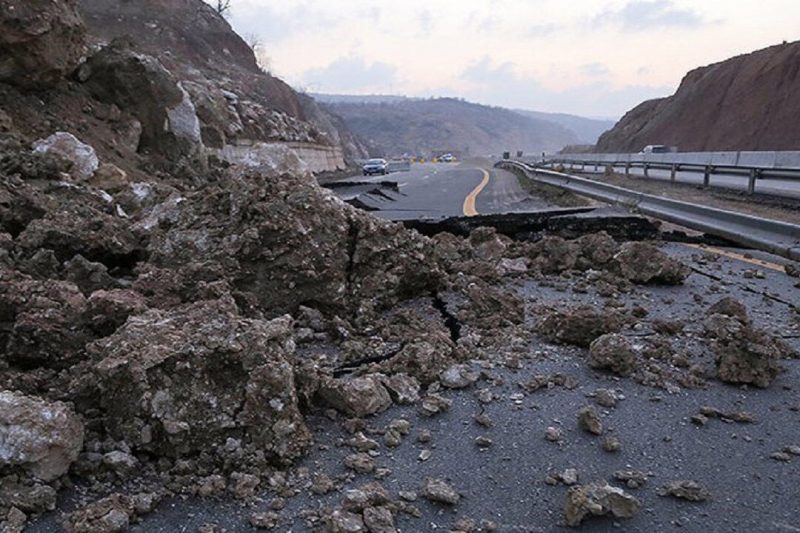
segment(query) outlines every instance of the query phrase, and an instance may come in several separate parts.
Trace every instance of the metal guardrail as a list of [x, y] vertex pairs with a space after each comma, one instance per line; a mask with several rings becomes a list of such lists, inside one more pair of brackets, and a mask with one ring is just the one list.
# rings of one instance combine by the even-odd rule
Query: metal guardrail
[[522, 161], [531, 164], [554, 165], [580, 165], [584, 170], [586, 166], [594, 166], [596, 171], [601, 167], [623, 167], [627, 176], [634, 167], [643, 168], [646, 178], [650, 169], [670, 170], [670, 180], [675, 182], [677, 172], [682, 171], [702, 172], [704, 176], [703, 185], [709, 187], [712, 174], [723, 173], [730, 175], [745, 175], [748, 180], [747, 190], [750, 194], [754, 193], [757, 180], [766, 177], [781, 179], [800, 179], [800, 151], [770, 152], [744, 152], [697, 152], [652, 154], [560, 154], [547, 156], [543, 159], [523, 158]]
[[800, 226], [792, 224], [650, 195], [585, 178], [539, 168], [521, 161], [506, 160], [499, 162], [496, 166], [522, 170], [530, 179], [605, 202], [635, 209], [643, 214], [718, 236], [746, 247], [765, 251], [795, 260], [800, 260]]

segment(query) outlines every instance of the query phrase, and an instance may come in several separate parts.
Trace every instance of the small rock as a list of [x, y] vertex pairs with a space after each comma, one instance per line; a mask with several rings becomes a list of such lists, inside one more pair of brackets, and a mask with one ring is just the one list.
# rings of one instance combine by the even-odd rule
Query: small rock
[[409, 434], [411, 429], [411, 424], [408, 420], [400, 418], [401, 419], [396, 419], [391, 422], [388, 427], [390, 430], [395, 431], [401, 435], [404, 436]]
[[489, 438], [484, 436], [480, 436], [475, 439], [475, 442], [476, 446], [482, 449], [486, 449], [492, 446], [493, 445], [493, 441]]
[[477, 372], [472, 371], [468, 365], [462, 364], [457, 364], [452, 366], [440, 373], [439, 379], [443, 386], [452, 389], [462, 389], [471, 385], [477, 381], [479, 376]]
[[594, 401], [599, 405], [603, 407], [610, 408], [616, 407], [617, 402], [617, 398], [615, 394], [611, 391], [603, 388], [599, 388], [594, 391]]
[[362, 377], [343, 379], [331, 379], [322, 385], [319, 392], [324, 401], [336, 409], [349, 415], [361, 418], [384, 411], [390, 407], [392, 403], [389, 393], [382, 383], [379, 377], [372, 375]]
[[603, 432], [603, 426], [600, 418], [591, 406], [587, 406], [578, 411], [577, 415], [578, 421], [578, 426], [585, 431], [595, 435], [601, 435]]
[[668, 483], [660, 488], [656, 491], [658, 495], [663, 497], [670, 496], [676, 498], [683, 499], [696, 502], [705, 501], [711, 498], [711, 494], [697, 482], [692, 480], [676, 480]]
[[419, 443], [424, 444], [429, 443], [432, 439], [432, 434], [429, 430], [425, 429], [421, 430], [420, 430], [417, 436], [417, 440]]
[[420, 413], [426, 416], [431, 416], [448, 411], [452, 405], [452, 401], [437, 394], [428, 394], [422, 401], [420, 408]]
[[383, 379], [383, 383], [395, 403], [402, 405], [410, 405], [419, 401], [420, 395], [420, 385], [416, 378], [405, 374], [399, 373]]
[[632, 374], [636, 367], [636, 354], [629, 340], [624, 335], [613, 333], [599, 337], [590, 344], [590, 353], [589, 366], [598, 369], [605, 369], [621, 376], [628, 376]]
[[233, 472], [230, 477], [232, 484], [232, 491], [235, 498], [242, 500], [247, 500], [254, 497], [257, 489], [261, 482], [260, 478], [254, 475], [238, 472]]
[[249, 518], [249, 521], [252, 526], [257, 529], [261, 529], [270, 530], [278, 527], [280, 520], [280, 516], [275, 512], [269, 511], [271, 512], [260, 512], [252, 513]]
[[800, 446], [794, 445], [790, 446], [787, 446], [783, 451], [788, 454], [796, 456], [800, 456]]
[[360, 452], [367, 452], [379, 449], [379, 443], [376, 441], [365, 436], [363, 432], [357, 432], [356, 435], [347, 441], [348, 446]]
[[103, 464], [111, 470], [121, 477], [125, 477], [136, 469], [138, 465], [138, 460], [133, 456], [127, 453], [120, 451], [113, 451], [103, 455]]
[[327, 523], [329, 533], [365, 533], [367, 530], [361, 515], [341, 510], [334, 510], [328, 518]]
[[616, 518], [630, 518], [637, 514], [641, 506], [639, 500], [625, 492], [621, 489], [610, 485], [604, 481], [585, 485], [572, 487], [567, 494], [564, 508], [566, 524], [571, 527], [578, 527], [586, 517], [610, 515]]
[[430, 459], [432, 455], [432, 454], [431, 450], [427, 449], [425, 449], [420, 452], [418, 459], [419, 461], [424, 462]]
[[384, 506], [368, 507], [363, 511], [364, 523], [370, 533], [394, 533], [397, 531], [394, 523], [394, 517], [390, 509]]
[[343, 460], [346, 467], [359, 473], [365, 473], [363, 474], [374, 472], [376, 467], [376, 462], [368, 453], [358, 453], [349, 455]]
[[3, 529], [2, 528], [3, 533], [22, 533], [26, 527], [27, 521], [27, 515], [16, 507], [11, 507], [2, 523]]
[[562, 432], [559, 428], [550, 426], [546, 428], [545, 433], [545, 439], [551, 442], [559, 442], [562, 438]]
[[611, 453], [618, 452], [622, 446], [620, 440], [615, 436], [607, 436], [604, 440], [602, 446], [604, 451]]
[[569, 468], [564, 471], [561, 475], [561, 480], [565, 485], [570, 486], [577, 484], [578, 480], [578, 471], [573, 468]]
[[614, 478], [619, 481], [626, 483], [626, 486], [631, 489], [637, 489], [644, 485], [649, 477], [648, 473], [641, 471], [629, 470], [627, 471], [616, 471], [614, 474]]
[[314, 476], [310, 490], [313, 493], [317, 495], [323, 495], [327, 494], [332, 491], [335, 487], [333, 480], [327, 475], [323, 473], [320, 473]]
[[424, 482], [420, 494], [430, 501], [450, 505], [454, 505], [458, 503], [460, 499], [460, 495], [449, 485], [444, 480], [432, 478], [427, 478]]
[[770, 458], [776, 461], [783, 462], [787, 462], [791, 461], [792, 457], [793, 456], [786, 452], [778, 451], [780, 452], [775, 452], [769, 455]]
[[475, 416], [474, 419], [476, 423], [483, 427], [490, 428], [493, 424], [492, 420], [489, 415], [485, 414], [480, 414]]

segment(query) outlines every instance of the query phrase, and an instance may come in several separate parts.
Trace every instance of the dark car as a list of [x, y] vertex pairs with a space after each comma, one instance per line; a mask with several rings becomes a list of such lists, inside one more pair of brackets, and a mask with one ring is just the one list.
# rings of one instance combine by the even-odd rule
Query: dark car
[[388, 162], [383, 159], [369, 159], [366, 163], [362, 168], [364, 176], [377, 175], [387, 175], [389, 172]]

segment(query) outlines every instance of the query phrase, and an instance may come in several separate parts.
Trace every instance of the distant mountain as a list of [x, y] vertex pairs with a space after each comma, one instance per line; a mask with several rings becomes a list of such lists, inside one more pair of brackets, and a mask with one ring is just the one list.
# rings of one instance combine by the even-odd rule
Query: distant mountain
[[800, 150], [800, 41], [771, 47], [694, 70], [686, 75], [676, 93], [671, 97], [644, 102], [626, 114], [612, 130], [604, 134], [598, 142], [598, 150], [605, 152], [621, 152], [638, 151], [649, 144], [664, 144], [677, 146], [682, 151], [719, 151]]
[[374, 104], [395, 103], [412, 100], [418, 100], [420, 99], [403, 96], [391, 95], [340, 95], [317, 93], [311, 93], [310, 96], [320, 103], [327, 104], [356, 104], [365, 103]]
[[349, 97], [317, 95], [317, 99], [332, 112], [342, 117], [348, 128], [367, 143], [372, 155], [391, 155], [412, 154], [429, 156], [438, 152], [449, 151], [466, 156], [498, 155], [504, 151], [535, 153], [556, 151], [569, 144], [578, 144], [579, 138], [574, 132], [555, 122], [525, 116], [507, 109], [485, 106], [451, 98], [419, 99], [385, 96]]
[[523, 110], [515, 110], [516, 112], [535, 119], [545, 120], [556, 123], [574, 132], [581, 144], [595, 144], [600, 136], [605, 132], [611, 129], [615, 124], [615, 120], [608, 120], [587, 118], [563, 113], [551, 113]]

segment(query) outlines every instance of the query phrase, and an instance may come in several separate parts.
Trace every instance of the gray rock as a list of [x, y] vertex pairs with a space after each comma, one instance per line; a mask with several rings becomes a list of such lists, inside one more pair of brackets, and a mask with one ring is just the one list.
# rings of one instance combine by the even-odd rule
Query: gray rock
[[442, 479], [426, 478], [421, 489], [420, 495], [432, 502], [440, 503], [450, 505], [456, 505], [460, 500], [460, 494]]
[[392, 402], [391, 397], [378, 376], [371, 375], [357, 378], [329, 379], [321, 387], [319, 393], [323, 400], [332, 407], [351, 416], [363, 417], [383, 412], [391, 406]]
[[577, 415], [579, 428], [594, 435], [601, 435], [603, 432], [603, 426], [600, 418], [591, 406], [587, 406], [581, 409], [580, 409]]
[[564, 508], [566, 524], [571, 527], [578, 527], [587, 517], [609, 515], [617, 518], [630, 518], [637, 514], [641, 505], [636, 498], [626, 493], [621, 489], [610, 485], [604, 481], [573, 487], [568, 491]]
[[67, 406], [60, 402], [51, 402], [9, 391], [0, 391], [0, 467], [18, 467], [37, 478], [46, 481], [51, 481], [65, 474], [71, 465], [77, 458], [83, 446], [84, 432], [83, 424], [78, 416]]
[[34, 152], [58, 156], [71, 163], [70, 174], [75, 178], [81, 181], [87, 180], [92, 177], [99, 167], [99, 160], [93, 147], [87, 144], [83, 143], [70, 133], [64, 132], [57, 132], [44, 139], [37, 140], [33, 145]]
[[443, 386], [452, 389], [460, 389], [465, 388], [473, 384], [477, 381], [479, 376], [477, 372], [472, 371], [469, 365], [461, 364], [457, 364], [451, 366], [439, 374], [439, 379]]

